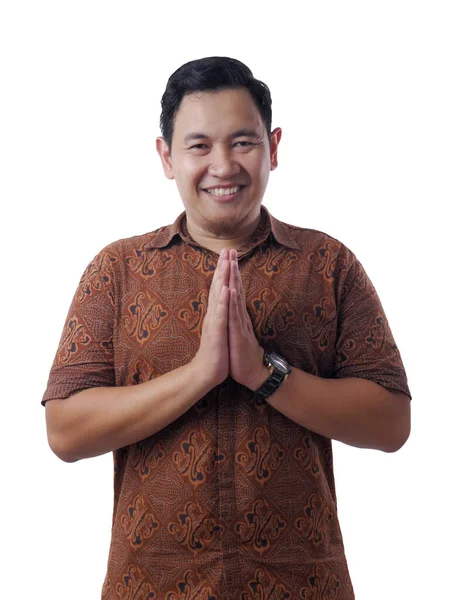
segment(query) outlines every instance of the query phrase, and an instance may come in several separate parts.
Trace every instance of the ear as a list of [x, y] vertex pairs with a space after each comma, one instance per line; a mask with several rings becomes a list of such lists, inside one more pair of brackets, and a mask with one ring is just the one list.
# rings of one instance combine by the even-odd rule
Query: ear
[[281, 128], [277, 128], [272, 131], [269, 142], [270, 144], [270, 161], [271, 165], [270, 169], [271, 171], [276, 169], [278, 165], [278, 160], [277, 156], [278, 148], [281, 138], [282, 132]]
[[156, 149], [161, 159], [161, 160], [165, 175], [169, 179], [174, 179], [174, 176], [172, 166], [172, 162], [168, 144], [163, 137], [158, 137], [156, 140]]

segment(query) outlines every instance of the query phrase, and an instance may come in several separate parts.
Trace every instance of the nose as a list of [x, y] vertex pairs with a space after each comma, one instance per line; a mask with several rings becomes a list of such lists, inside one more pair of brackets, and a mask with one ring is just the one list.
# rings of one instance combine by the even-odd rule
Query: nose
[[210, 154], [211, 162], [208, 170], [210, 174], [222, 179], [226, 179], [240, 172], [240, 167], [232, 155], [231, 151], [225, 148], [217, 148], [212, 152]]

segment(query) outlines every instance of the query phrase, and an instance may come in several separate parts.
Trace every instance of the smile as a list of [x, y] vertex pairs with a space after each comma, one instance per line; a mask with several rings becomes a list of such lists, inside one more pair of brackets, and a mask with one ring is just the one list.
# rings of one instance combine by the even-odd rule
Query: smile
[[230, 196], [235, 194], [244, 186], [233, 186], [235, 187], [225, 188], [211, 188], [204, 190], [204, 191], [215, 196]]

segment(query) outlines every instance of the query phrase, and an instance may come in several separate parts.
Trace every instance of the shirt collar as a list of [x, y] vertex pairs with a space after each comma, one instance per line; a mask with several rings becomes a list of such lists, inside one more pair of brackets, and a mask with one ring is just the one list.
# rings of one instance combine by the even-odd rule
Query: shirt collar
[[[265, 241], [271, 233], [278, 243], [293, 249], [300, 249], [300, 243], [293, 237], [293, 230], [300, 229], [284, 223], [273, 217], [265, 206], [261, 205], [261, 219], [257, 228], [246, 245], [239, 251], [248, 251]], [[177, 235], [185, 242], [192, 245], [198, 245], [189, 234], [186, 224], [186, 213], [184, 210], [171, 225], [162, 227], [155, 231], [152, 237], [147, 243], [151, 248], [165, 248], [171, 241]]]

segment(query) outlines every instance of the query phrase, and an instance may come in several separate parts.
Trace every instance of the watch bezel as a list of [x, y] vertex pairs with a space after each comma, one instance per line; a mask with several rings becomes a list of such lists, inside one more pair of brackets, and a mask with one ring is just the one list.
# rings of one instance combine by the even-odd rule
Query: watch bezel
[[291, 372], [291, 368], [287, 360], [276, 353], [272, 352], [268, 354], [268, 359], [271, 365], [280, 372], [285, 375], [289, 374]]

